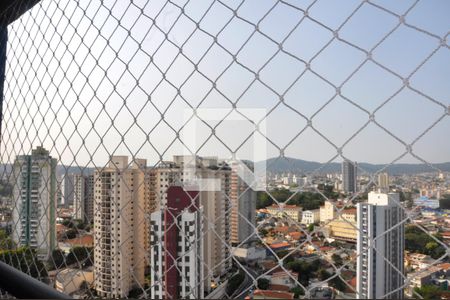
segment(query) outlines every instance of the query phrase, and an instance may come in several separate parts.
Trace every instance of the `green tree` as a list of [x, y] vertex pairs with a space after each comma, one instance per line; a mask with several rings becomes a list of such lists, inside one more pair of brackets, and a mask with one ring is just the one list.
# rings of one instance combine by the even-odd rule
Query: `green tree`
[[36, 251], [27, 247], [23, 247], [13, 250], [6, 250], [0, 251], [0, 260], [9, 265], [29, 275], [34, 278], [42, 280], [47, 276], [47, 272], [45, 266], [42, 261], [38, 259]]
[[439, 287], [432, 285], [425, 285], [420, 288], [417, 287], [413, 290], [417, 293], [424, 299], [429, 300], [440, 299], [440, 298], [442, 291]]
[[227, 292], [228, 296], [232, 296], [234, 293], [239, 287], [242, 282], [245, 278], [245, 276], [243, 272], [241, 270], [240, 272], [229, 279], [228, 282], [226, 290], [226, 294]]
[[65, 219], [60, 223], [63, 225], [69, 228], [73, 228], [75, 225], [71, 219]]
[[92, 265], [93, 263], [93, 248], [87, 247], [73, 247], [68, 254], [66, 259], [66, 263], [69, 265], [76, 263], [83, 263], [83, 262], [87, 265]]
[[1, 229], [0, 230], [0, 250], [10, 250], [15, 249], [16, 246], [14, 242], [11, 237], [7, 234], [5, 230]]
[[270, 286], [270, 281], [268, 279], [264, 278], [260, 278], [259, 280], [258, 278], [257, 285], [258, 289], [264, 290], [268, 290]]
[[318, 270], [317, 274], [317, 278], [321, 281], [323, 281], [329, 278], [332, 275], [329, 272], [322, 268]]
[[256, 208], [259, 209], [264, 208], [273, 204], [273, 199], [264, 191], [258, 191], [257, 193], [257, 197]]
[[259, 232], [262, 236], [267, 236], [268, 232], [267, 230], [263, 228], [264, 229], [260, 229]]
[[70, 230], [66, 230], [64, 234], [67, 239], [71, 239], [76, 238], [77, 234], [78, 234], [78, 230], [76, 229], [68, 229]]
[[287, 268], [297, 273], [298, 273], [298, 280], [302, 285], [307, 286], [309, 283], [309, 279], [313, 277], [315, 272], [319, 269], [321, 264], [319, 260], [316, 260], [312, 262], [307, 262], [303, 260], [296, 260], [286, 264]]
[[54, 269], [58, 269], [64, 266], [65, 262], [65, 254], [62, 250], [58, 249], [54, 249], [56, 250], [53, 250], [51, 256], [48, 261], [49, 265], [49, 268], [53, 270]]
[[332, 257], [332, 259], [335, 265], [338, 267], [342, 266], [343, 262], [343, 261], [340, 255], [336, 254], [333, 254]]
[[[414, 225], [410, 225], [405, 228], [405, 249], [412, 252], [420, 253], [430, 255], [432, 258], [437, 259], [443, 255], [446, 251], [444, 247], [436, 242], [430, 235]], [[438, 234], [433, 236], [440, 241], [442, 237]]]
[[305, 293], [304, 289], [299, 286], [297, 286], [293, 288], [289, 291], [292, 293], [294, 293], [294, 298], [298, 299], [301, 296], [305, 294]]
[[313, 224], [309, 224], [308, 227], [308, 231], [310, 232], [314, 231], [314, 229], [315, 225]]
[[344, 291], [346, 290], [348, 286], [344, 283], [340, 277], [337, 276], [329, 280], [330, 287], [331, 286], [337, 289], [337, 290]]

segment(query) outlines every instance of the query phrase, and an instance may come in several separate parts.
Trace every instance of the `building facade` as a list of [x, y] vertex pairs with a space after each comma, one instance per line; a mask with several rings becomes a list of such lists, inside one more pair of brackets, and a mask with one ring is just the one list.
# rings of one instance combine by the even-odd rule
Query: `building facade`
[[[256, 215], [256, 192], [248, 186], [238, 174], [237, 170], [238, 166], [234, 164], [230, 167], [232, 168], [231, 175], [230, 199], [232, 208], [231, 209], [231, 243], [236, 245], [245, 242], [249, 242], [255, 239]], [[253, 171], [253, 167], [250, 163], [246, 163], [247, 167]]]
[[357, 203], [358, 234], [357, 237], [357, 252], [359, 255], [357, 259], [357, 290], [359, 299], [403, 299], [404, 272], [404, 226], [402, 222], [405, 218], [403, 209], [398, 204], [400, 199], [398, 193], [388, 193], [370, 192], [368, 196], [368, 203]]
[[203, 267], [202, 263], [203, 247], [202, 235], [203, 231], [202, 210], [199, 199], [199, 193], [194, 191], [185, 192], [181, 186], [170, 186], [167, 193], [167, 206], [159, 211], [153, 212], [150, 220], [151, 236], [150, 244], [151, 278], [157, 283], [151, 286], [151, 299], [195, 299], [204, 298]]
[[314, 209], [316, 210], [307, 210], [302, 212], [302, 214], [301, 223], [306, 225], [313, 224], [319, 222], [320, 218], [320, 210], [318, 209]]
[[296, 222], [300, 222], [302, 219], [302, 207], [294, 205], [288, 205], [284, 203], [279, 203], [278, 205], [276, 204], [271, 205], [266, 208], [268, 213], [274, 216], [276, 216], [280, 218], [286, 217], [286, 216], [290, 219]]
[[323, 205], [319, 208], [320, 212], [320, 222], [324, 222], [325, 223], [334, 219], [335, 217], [335, 209], [334, 205], [332, 201], [326, 200]]
[[149, 264], [146, 258], [149, 249], [145, 249], [145, 235], [148, 234], [145, 217], [144, 204], [146, 200], [144, 196], [145, 160], [137, 159], [129, 166], [127, 156], [113, 156], [108, 167], [94, 173], [94, 233], [95, 254], [94, 265], [95, 289], [100, 296], [109, 298], [126, 297], [131, 289], [137, 286], [143, 286], [145, 266]]
[[72, 174], [73, 182], [73, 215], [75, 219], [79, 219], [84, 221], [86, 216], [85, 209], [85, 201], [86, 193], [85, 184], [86, 184], [84, 175], [78, 174]]
[[389, 190], [390, 181], [389, 180], [389, 174], [385, 172], [383, 173], [378, 174], [378, 183], [377, 187], [384, 192], [388, 192]]
[[204, 230], [203, 239], [204, 248], [203, 249], [204, 283], [205, 291], [208, 292], [211, 286], [211, 282], [215, 282], [221, 277], [227, 274], [231, 268], [231, 252], [228, 245], [231, 245], [231, 168], [216, 157], [205, 157], [185, 155], [173, 156], [173, 162], [165, 162], [151, 171], [152, 184], [150, 186], [155, 190], [150, 192], [152, 195], [150, 203], [157, 202], [153, 205], [158, 211], [167, 204], [167, 191], [170, 186], [174, 184], [188, 186], [199, 184], [192, 179], [196, 178], [202, 180], [206, 179], [214, 183], [214, 189], [203, 186], [199, 192], [200, 201], [203, 210], [203, 226]]
[[57, 195], [56, 170], [57, 161], [50, 156], [48, 151], [42, 147], [38, 147], [33, 150], [31, 155], [21, 155], [16, 158], [13, 167], [14, 177], [16, 181], [13, 188], [13, 198], [15, 203], [12, 215], [13, 227], [12, 237], [15, 243], [19, 246], [27, 246], [37, 251], [38, 257], [43, 259], [47, 259], [56, 245], [56, 207], [57, 203], [56, 199]]
[[84, 206], [85, 210], [85, 221], [90, 224], [94, 222], [94, 186], [95, 188], [94, 174], [90, 174], [92, 175], [87, 175], [85, 178], [85, 202]]
[[74, 197], [74, 174], [70, 173], [66, 173], [62, 176], [61, 181], [61, 200], [65, 207], [69, 207], [69, 206], [73, 205]]
[[331, 221], [325, 225], [326, 230], [331, 238], [352, 242], [357, 242], [357, 231], [358, 226], [357, 221], [357, 212], [355, 208], [347, 208], [349, 209], [344, 209], [341, 213], [339, 217]]
[[356, 162], [352, 162], [348, 160], [344, 160], [342, 164], [342, 180], [343, 188], [344, 192], [349, 193], [353, 193], [357, 192], [357, 164]]

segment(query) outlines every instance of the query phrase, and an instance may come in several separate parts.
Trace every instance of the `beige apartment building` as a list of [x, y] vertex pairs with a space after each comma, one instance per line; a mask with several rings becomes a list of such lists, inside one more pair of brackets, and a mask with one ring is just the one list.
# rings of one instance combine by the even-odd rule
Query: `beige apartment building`
[[95, 252], [94, 267], [95, 289], [100, 296], [109, 298], [120, 297], [126, 297], [133, 287], [144, 284], [144, 267], [150, 264], [146, 260], [148, 249], [146, 240], [149, 236], [148, 227], [145, 217], [149, 212], [148, 200], [146, 197], [144, 181], [146, 174], [146, 160], [137, 159], [129, 165], [127, 156], [113, 156], [107, 168], [95, 172], [94, 177], [95, 184], [94, 189], [94, 236]]
[[278, 203], [280, 204], [273, 204], [270, 206], [266, 207], [268, 213], [274, 216], [281, 218], [286, 216], [293, 221], [297, 222], [301, 221], [302, 215], [302, 207], [294, 205], [289, 205], [282, 203]]
[[337, 239], [353, 242], [356, 242], [357, 238], [357, 215], [356, 208], [349, 208], [342, 211], [340, 216], [326, 224], [325, 227], [328, 232], [330, 237]]

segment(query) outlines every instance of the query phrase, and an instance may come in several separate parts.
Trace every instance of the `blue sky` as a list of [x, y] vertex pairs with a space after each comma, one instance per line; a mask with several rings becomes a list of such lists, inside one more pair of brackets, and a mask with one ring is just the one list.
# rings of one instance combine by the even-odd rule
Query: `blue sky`
[[[153, 162], [182, 152], [183, 147], [175, 132], [183, 125], [183, 110], [191, 107], [232, 109], [234, 103], [237, 108], [263, 108], [270, 112], [265, 120], [268, 142], [267, 157], [279, 156], [282, 149], [286, 156], [323, 162], [333, 159], [340, 147], [345, 158], [375, 163], [389, 163], [405, 153], [405, 144], [412, 144], [413, 153], [430, 162], [450, 161], [450, 117], [443, 114], [450, 103], [450, 17], [450, 2], [443, 0], [412, 1], [331, 1], [274, 1], [270, 0], [218, 1], [125, 1], [58, 1], [45, 0], [10, 28], [7, 72], [5, 120], [4, 146], [13, 154], [29, 151], [31, 145], [42, 144], [65, 164], [105, 164], [109, 154], [127, 154], [146, 158]], [[248, 122], [226, 121], [214, 132], [230, 149], [237, 149], [253, 130]], [[218, 139], [210, 138], [198, 154], [230, 157], [231, 153]], [[237, 152], [238, 157], [250, 158], [254, 148], [250, 138]], [[201, 145], [211, 133], [210, 128], [200, 126], [197, 133]], [[24, 127], [17, 132], [11, 124], [19, 117]], [[401, 162], [419, 162], [409, 154], [402, 157]], [[35, 36], [33, 44], [22, 36], [23, 31]], [[372, 113], [377, 124], [367, 123]], [[409, 78], [409, 87], [405, 87], [402, 78]], [[400, 15], [405, 15], [405, 24], [400, 23]], [[32, 81], [29, 69], [37, 76]], [[373, 60], [366, 60], [369, 51]], [[23, 138], [26, 131], [31, 139]]]

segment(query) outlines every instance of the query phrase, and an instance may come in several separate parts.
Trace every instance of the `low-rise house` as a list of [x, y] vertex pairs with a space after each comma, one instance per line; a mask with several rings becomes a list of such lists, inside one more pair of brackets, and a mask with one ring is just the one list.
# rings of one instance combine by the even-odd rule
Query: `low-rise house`
[[429, 256], [424, 254], [418, 253], [409, 253], [405, 256], [406, 266], [409, 267], [414, 270], [422, 270], [428, 268], [435, 261]]
[[244, 299], [290, 299], [294, 299], [294, 294], [292, 293], [281, 291], [261, 290], [258, 290], [258, 289], [253, 292], [251, 296], [248, 296]]
[[316, 210], [309, 210], [303, 211], [301, 219], [301, 223], [306, 225], [313, 224], [319, 222], [320, 218], [320, 213], [319, 209], [314, 209]]
[[294, 205], [289, 205], [282, 203], [278, 204], [274, 204], [270, 206], [266, 207], [267, 212], [272, 215], [281, 218], [287, 217], [293, 221], [297, 222], [301, 221], [302, 213], [302, 208], [298, 206]]
[[232, 255], [233, 255], [238, 258], [248, 261], [262, 260], [266, 258], [266, 249], [262, 247], [257, 247], [239, 248], [233, 247], [232, 250]]
[[288, 286], [286, 287], [292, 288], [296, 286], [296, 284], [295, 280], [298, 280], [298, 273], [290, 271], [278, 270], [273, 270], [275, 271], [270, 274], [270, 284]]
[[[285, 242], [280, 242], [282, 243], [275, 243], [270, 245], [270, 249], [272, 249], [275, 253], [280, 251], [287, 250], [289, 249], [291, 245], [289, 243]], [[268, 256], [273, 255], [272, 253], [273, 252], [268, 249], [267, 248], [266, 252]]]
[[94, 276], [92, 268], [84, 270], [68, 268], [62, 270], [56, 275], [55, 286], [56, 290], [69, 295], [79, 291], [83, 286], [87, 289], [90, 288], [94, 281]]

